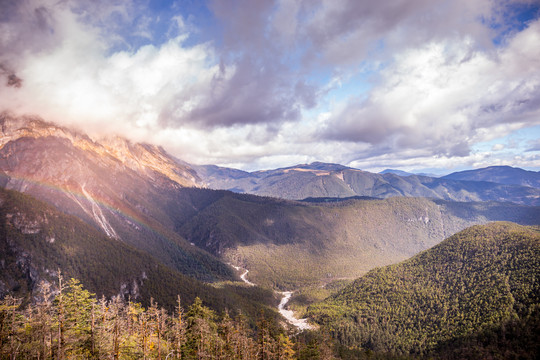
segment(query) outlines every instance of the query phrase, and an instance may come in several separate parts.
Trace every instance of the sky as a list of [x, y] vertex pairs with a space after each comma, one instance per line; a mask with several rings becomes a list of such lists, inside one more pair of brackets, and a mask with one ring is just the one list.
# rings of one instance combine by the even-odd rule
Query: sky
[[212, 164], [249, 170], [269, 169], [316, 161], [334, 162], [374, 172], [389, 168], [408, 171], [440, 173], [496, 165], [510, 165], [538, 171], [540, 167], [540, 0], [404, 0], [382, 1], [360, 0], [184, 0], [175, 1], [93, 0], [0, 0], [0, 109], [17, 115], [36, 114], [44, 119], [84, 131], [97, 138], [117, 134], [135, 141], [160, 145], [177, 158], [196, 164]]

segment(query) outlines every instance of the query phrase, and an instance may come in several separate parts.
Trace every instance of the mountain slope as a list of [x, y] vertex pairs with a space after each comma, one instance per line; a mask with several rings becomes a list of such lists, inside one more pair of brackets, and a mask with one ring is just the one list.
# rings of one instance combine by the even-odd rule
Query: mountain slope
[[[434, 247], [402, 263], [373, 270], [322, 303], [309, 307], [310, 316], [331, 332], [343, 345], [382, 352], [424, 354], [435, 351], [441, 346], [441, 351], [449, 352], [443, 348], [458, 338], [464, 344], [470, 344], [467, 340], [487, 331], [495, 331], [506, 324], [519, 327], [516, 322], [538, 324], [540, 301], [540, 232], [510, 223], [493, 223], [488, 225], [471, 227], [453, 236]], [[529, 333], [515, 342], [524, 344], [536, 338], [536, 349], [523, 349], [517, 344], [512, 345], [517, 352], [525, 352], [526, 358], [532, 358], [538, 349], [538, 332]], [[508, 351], [500, 340], [503, 348], [494, 350]], [[485, 357], [476, 353], [472, 358]]]
[[241, 311], [255, 318], [261, 309], [266, 309], [274, 300], [272, 292], [233, 284], [223, 286], [219, 288], [204, 284], [162, 264], [159, 260], [118, 240], [113, 240], [96, 229], [73, 216], [63, 214], [51, 206], [24, 194], [0, 188], [0, 299], [8, 294], [18, 297], [26, 297], [30, 295], [39, 298], [40, 290], [44, 283], [56, 283], [59, 268], [65, 278], [77, 278], [91, 291], [99, 296], [104, 295], [109, 297], [117, 294], [148, 306], [152, 297], [163, 306], [173, 309], [180, 294], [183, 303], [192, 303], [197, 295], [207, 304], [215, 309], [222, 311], [226, 309], [234, 313]]
[[[352, 199], [326, 203], [296, 202], [220, 191], [215, 193], [215, 199], [193, 217], [179, 223], [178, 232], [191, 242], [228, 261], [242, 265], [250, 270], [249, 276], [255, 283], [289, 290], [311, 284], [318, 284], [344, 277], [358, 277], [374, 267], [386, 265], [403, 260], [438, 243], [447, 237], [471, 225], [498, 220], [514, 221], [524, 224], [540, 224], [540, 208], [513, 204], [491, 203], [459, 203], [421, 198], [408, 198], [398, 197], [381, 200]], [[196, 193], [198, 189], [184, 189], [180, 191]]]
[[484, 181], [503, 184], [510, 184], [540, 188], [540, 172], [529, 171], [508, 166], [493, 166], [485, 168], [457, 172], [444, 176], [445, 179], [475, 181]]
[[300, 165], [282, 169], [259, 171], [250, 173], [232, 169], [204, 166], [195, 167], [203, 182], [210, 188], [230, 190], [235, 192], [248, 193], [264, 196], [271, 196], [289, 199], [303, 199], [311, 197], [342, 197], [363, 196], [385, 198], [397, 196], [424, 197], [456, 201], [509, 201], [523, 204], [534, 205], [540, 205], [540, 189], [532, 189], [525, 186], [488, 183], [482, 183], [441, 178], [435, 178], [417, 175], [399, 176], [394, 173], [375, 174], [335, 164], [314, 163], [307, 165]]
[[391, 173], [400, 176], [407, 176], [414, 175], [414, 173], [410, 173], [405, 171], [394, 169], [386, 169], [378, 173], [380, 174], [384, 174]]
[[[540, 219], [539, 208], [511, 204], [489, 203], [455, 203], [425, 199], [396, 197], [385, 200], [353, 199], [331, 203], [290, 201], [197, 188], [196, 177], [192, 168], [155, 147], [136, 144], [117, 138], [114, 142], [93, 140], [81, 134], [32, 118], [12, 118], [4, 114], [1, 123], [4, 136], [0, 154], [0, 185], [29, 194], [54, 206], [62, 212], [76, 216], [108, 236], [111, 242], [123, 242], [158, 259], [163, 265], [199, 280], [210, 282], [236, 278], [228, 262], [248, 268], [255, 283], [289, 290], [308, 284], [320, 284], [341, 277], [357, 277], [374, 267], [400, 261], [434, 245], [453, 233], [473, 224], [496, 220], [506, 220], [535, 225]], [[347, 188], [353, 193], [372, 188], [393, 195], [401, 195], [395, 188], [407, 189], [407, 194], [420, 195], [434, 192], [389, 173], [382, 180], [376, 175], [334, 164], [315, 163], [275, 171], [276, 188], [285, 174], [289, 174], [291, 183], [296, 184], [300, 175], [307, 179], [303, 188], [309, 194], [310, 178], [322, 179], [324, 184], [332, 184], [333, 189]], [[271, 179], [266, 171], [252, 175]], [[240, 179], [245, 173], [235, 171], [234, 176]], [[214, 167], [212, 171], [231, 171]], [[354, 191], [346, 181], [357, 187]]]
[[186, 186], [195, 186], [198, 178], [192, 169], [177, 162], [161, 149], [150, 145], [133, 144], [124, 139], [118, 138], [97, 142], [82, 134], [43, 121], [33, 117], [23, 117], [15, 118], [5, 113], [0, 116], [1, 141], [0, 146], [0, 186], [30, 194], [53, 205], [64, 212], [74, 215], [94, 226], [113, 239], [125, 242], [158, 257], [163, 263], [191, 276], [207, 281], [234, 278], [231, 269], [209, 254], [191, 245], [174, 232], [175, 217], [179, 209], [176, 191]]

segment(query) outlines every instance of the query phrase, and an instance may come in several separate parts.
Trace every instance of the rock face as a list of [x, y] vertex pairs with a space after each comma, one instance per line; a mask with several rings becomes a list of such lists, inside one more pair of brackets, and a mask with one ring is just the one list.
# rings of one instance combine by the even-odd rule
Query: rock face
[[[175, 188], [197, 186], [200, 181], [195, 171], [186, 165], [181, 164], [159, 147], [146, 144], [134, 144], [125, 139], [117, 137], [95, 141], [83, 134], [57, 126], [34, 117], [22, 117], [16, 118], [4, 113], [0, 117], [0, 169], [4, 174], [3, 184], [6, 188], [28, 193], [48, 201], [97, 225], [113, 238], [121, 239], [122, 229], [115, 229], [114, 222], [126, 222], [118, 216], [123, 207], [132, 208], [149, 216], [161, 217], [152, 206], [150, 199]], [[136, 228], [135, 224], [127, 222], [126, 226]]]
[[[196, 263], [216, 263], [217, 259], [190, 245], [174, 231], [175, 217], [183, 210], [177, 205], [178, 189], [200, 186], [200, 179], [192, 168], [169, 155], [162, 148], [146, 144], [135, 144], [119, 136], [95, 141], [86, 135], [46, 122], [36, 117], [15, 117], [3, 112], [0, 116], [0, 186], [28, 194], [52, 204], [63, 212], [74, 215], [98, 228], [112, 239], [125, 242], [162, 259], [164, 263], [180, 270]], [[197, 264], [191, 271], [196, 272]], [[30, 227], [25, 231], [35, 231]]]
[[181, 163], [165, 152], [163, 148], [147, 144], [133, 143], [126, 139], [117, 136], [101, 139], [94, 141], [86, 135], [44, 121], [36, 117], [15, 117], [3, 112], [0, 116], [0, 149], [4, 148], [7, 144], [16, 142], [22, 139], [42, 139], [63, 141], [64, 145], [71, 147], [75, 150], [81, 150], [87, 153], [86, 156], [91, 157], [100, 165], [105, 168], [129, 169], [153, 179], [160, 175], [182, 186], [198, 186], [200, 180], [194, 170], [188, 166]]

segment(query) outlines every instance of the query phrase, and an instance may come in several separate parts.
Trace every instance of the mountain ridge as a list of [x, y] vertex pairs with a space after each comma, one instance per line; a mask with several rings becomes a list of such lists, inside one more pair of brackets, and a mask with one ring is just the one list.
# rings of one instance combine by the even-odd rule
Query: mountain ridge
[[[54, 206], [64, 212], [77, 217], [101, 230], [110, 237], [128, 243], [159, 258], [166, 264], [184, 273], [206, 280], [217, 279], [226, 273], [228, 278], [233, 278], [232, 270], [213, 256], [203, 250], [193, 246], [174, 231], [175, 216], [188, 210], [178, 207], [178, 190], [185, 187], [174, 179], [186, 172], [190, 177], [193, 171], [176, 163], [174, 159], [155, 146], [134, 144], [119, 138], [105, 146], [92, 140], [88, 136], [55, 125], [34, 117], [13, 118], [4, 113], [0, 118], [2, 133], [6, 139], [0, 149], [0, 170], [2, 186], [29, 194]], [[191, 182], [189, 176], [184, 183], [188, 186]]]
[[519, 185], [532, 187], [536, 188], [540, 188], [540, 172], [530, 171], [519, 168], [508, 166], [488, 166], [490, 167], [462, 171], [449, 174], [443, 177], [444, 179], [477, 181], [486, 181], [495, 183]]
[[436, 178], [412, 174], [405, 176], [400, 176], [392, 172], [377, 174], [336, 164], [326, 164], [318, 162], [311, 164], [302, 164], [279, 169], [250, 172], [213, 166], [199, 166], [195, 167], [206, 186], [210, 188], [228, 190], [240, 193], [248, 193], [264, 196], [272, 196], [295, 200], [320, 197], [343, 197], [364, 196], [382, 198], [395, 196], [426, 197], [457, 201], [508, 201], [525, 204], [536, 205], [540, 204], [540, 189], [512, 184], [499, 184], [491, 182], [481, 182], [466, 180], [456, 180], [445, 178]]

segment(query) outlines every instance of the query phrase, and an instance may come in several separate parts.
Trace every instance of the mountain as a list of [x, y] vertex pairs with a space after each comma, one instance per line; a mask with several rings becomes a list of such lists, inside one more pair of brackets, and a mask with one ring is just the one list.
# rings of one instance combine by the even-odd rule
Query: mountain
[[[267, 183], [274, 177], [278, 183], [272, 187], [278, 193], [286, 187], [281, 184], [285, 178], [307, 190], [314, 179], [334, 179], [342, 189], [349, 187], [345, 180], [357, 187], [357, 192], [375, 188], [389, 195], [400, 195], [394, 188], [407, 188], [407, 195], [428, 196], [434, 192], [426, 186], [404, 180], [419, 178], [414, 176], [403, 178], [392, 174], [380, 175], [363, 172], [336, 164], [314, 163], [276, 170], [251, 173], [216, 167], [193, 167], [169, 155], [162, 149], [151, 145], [135, 144], [121, 138], [94, 140], [83, 134], [31, 117], [14, 117], [4, 113], [0, 119], [3, 140], [0, 149], [0, 186], [23, 192], [54, 206], [58, 210], [77, 217], [109, 237], [111, 241], [131, 246], [157, 259], [165, 266], [201, 281], [212, 282], [235, 279], [236, 275], [227, 262], [250, 269], [249, 277], [257, 284], [285, 289], [328, 282], [335, 278], [360, 276], [372, 268], [400, 261], [430, 247], [467, 226], [497, 220], [506, 220], [526, 224], [537, 224], [540, 220], [539, 208], [513, 204], [489, 203], [456, 203], [448, 201], [397, 197], [381, 200], [361, 198], [336, 201], [301, 202], [205, 189], [201, 179], [212, 174], [225, 174], [229, 178], [259, 177]], [[451, 192], [465, 194], [464, 190], [457, 185]], [[434, 179], [425, 178], [425, 184]]]
[[0, 145], [0, 186], [29, 194], [54, 206], [67, 214], [73, 215], [92, 225], [113, 239], [131, 245], [160, 259], [162, 263], [190, 276], [206, 281], [233, 279], [234, 275], [231, 268], [212, 255], [192, 245], [173, 231], [177, 218], [197, 211], [192, 204], [181, 199], [177, 190], [187, 186], [197, 186], [199, 180], [194, 170], [178, 162], [159, 147], [143, 144], [135, 144], [118, 137], [96, 141], [81, 133], [46, 122], [36, 117], [15, 117], [3, 112], [0, 117], [1, 140]]
[[391, 173], [400, 176], [408, 176], [413, 175], [415, 174], [411, 173], [405, 171], [394, 169], [386, 169], [378, 173], [381, 174], [386, 174]]
[[528, 171], [523, 169], [506, 166], [493, 166], [484, 168], [457, 172], [444, 176], [445, 179], [455, 180], [478, 181], [484, 181], [503, 184], [510, 184], [540, 188], [540, 172]]
[[71, 215], [64, 214], [53, 207], [30, 196], [14, 191], [0, 188], [0, 299], [8, 294], [29, 300], [28, 296], [40, 297], [40, 290], [48, 283], [56, 287], [59, 268], [65, 279], [76, 278], [99, 297], [106, 296], [120, 295], [148, 306], [152, 297], [162, 306], [173, 309], [180, 294], [183, 303], [191, 304], [197, 296], [214, 309], [221, 311], [227, 309], [232, 313], [242, 312], [255, 318], [261, 310], [268, 312], [268, 306], [274, 305], [274, 296], [271, 291], [229, 283], [218, 288], [201, 282], [165, 265], [158, 259], [121, 241], [112, 239], [98, 229]]
[[[465, 203], [419, 198], [396, 197], [385, 199], [352, 199], [324, 202], [299, 202], [219, 191], [207, 206], [185, 222], [179, 222], [177, 231], [189, 241], [221, 258], [249, 269], [249, 278], [257, 284], [288, 290], [306, 286], [322, 284], [338, 279], [358, 277], [373, 268], [401, 261], [435, 245], [447, 237], [471, 225], [501, 220], [540, 225], [540, 208], [508, 203]], [[183, 189], [182, 192], [198, 192], [198, 189]]]
[[[204, 176], [220, 173], [239, 179], [256, 176], [267, 182], [273, 177], [278, 179], [275, 189], [287, 174], [292, 184], [304, 181], [309, 188], [311, 179], [335, 178], [342, 187], [348, 186], [339, 176], [358, 187], [384, 189], [381, 178], [403, 187], [404, 178], [392, 174], [380, 175], [367, 173], [335, 164], [316, 163], [275, 170], [272, 177], [268, 171], [248, 173], [215, 167], [205, 167], [206, 173], [169, 155], [162, 149], [151, 145], [135, 144], [121, 138], [95, 139], [34, 117], [14, 117], [4, 113], [0, 119], [2, 139], [0, 150], [0, 187], [30, 195], [66, 216], [43, 234], [53, 233], [57, 245], [61, 236], [70, 238], [69, 245], [50, 253], [46, 236], [27, 234], [17, 239], [14, 251], [9, 235], [2, 239], [7, 243], [0, 259], [10, 266], [11, 277], [3, 279], [4, 292], [15, 293], [36, 290], [35, 273], [50, 282], [58, 267], [67, 274], [78, 278], [92, 291], [108, 295], [119, 293], [123, 284], [126, 296], [132, 294], [136, 283], [142, 300], [152, 295], [162, 303], [170, 303], [176, 294], [191, 300], [194, 293], [202, 293], [207, 304], [220, 309], [239, 303], [251, 314], [273, 302], [272, 292], [255, 287], [250, 290], [227, 281], [238, 279], [238, 274], [228, 263], [248, 269], [250, 281], [271, 289], [293, 290], [305, 287], [318, 287], [343, 278], [355, 278], [374, 268], [403, 260], [440, 242], [446, 237], [471, 225], [497, 220], [513, 221], [523, 224], [540, 224], [540, 208], [510, 203], [486, 202], [461, 202], [396, 196], [385, 199], [362, 198], [340, 199], [320, 199], [302, 202], [204, 188]], [[150, 266], [157, 270], [151, 281], [143, 282], [142, 270]], [[15, 271], [25, 258], [31, 259], [33, 272]], [[408, 194], [422, 194], [425, 190], [410, 182]], [[45, 226], [52, 215], [42, 215], [37, 222]], [[78, 222], [67, 235], [61, 223], [72, 224]], [[359, 179], [371, 179], [373, 184], [361, 183]], [[244, 301], [245, 297], [256, 299], [255, 303]], [[397, 195], [391, 186], [387, 185], [388, 192]], [[212, 283], [211, 289], [200, 282]], [[456, 185], [455, 193], [464, 191]], [[14, 213], [8, 207], [6, 214]]]
[[510, 223], [493, 223], [471, 227], [402, 263], [373, 270], [323, 302], [309, 307], [309, 315], [314, 319], [346, 348], [355, 348], [362, 352], [369, 350], [397, 355], [421, 355], [438, 358], [512, 358], [535, 359], [540, 350], [540, 310], [540, 231]]
[[271, 196], [289, 199], [300, 199], [320, 197], [334, 197], [343, 198], [357, 196], [384, 198], [399, 196], [416, 197], [427, 197], [455, 201], [501, 201], [532, 205], [540, 205], [540, 189], [517, 185], [502, 184], [456, 180], [415, 175], [399, 176], [392, 172], [388, 172], [384, 174], [376, 174], [335, 164], [314, 163], [307, 165], [300, 165], [280, 169], [250, 172], [211, 166], [200, 166], [194, 167], [205, 185], [214, 189], [221, 189], [264, 196]]

